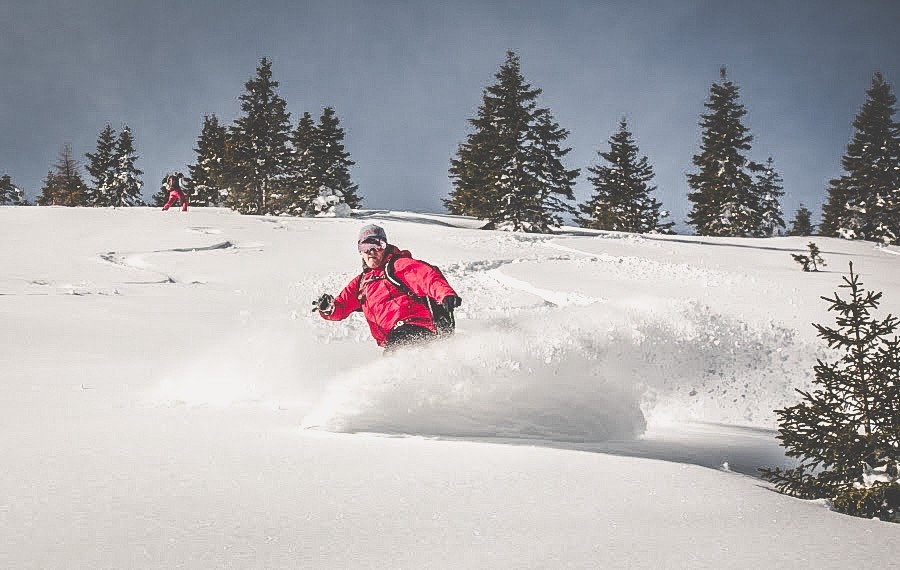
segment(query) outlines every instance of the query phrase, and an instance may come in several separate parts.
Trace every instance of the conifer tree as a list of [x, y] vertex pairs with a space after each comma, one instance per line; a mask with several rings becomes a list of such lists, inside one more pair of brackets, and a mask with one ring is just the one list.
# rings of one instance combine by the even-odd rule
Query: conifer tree
[[565, 200], [575, 200], [572, 189], [579, 170], [566, 170], [561, 160], [571, 150], [560, 146], [569, 133], [555, 122], [549, 110], [538, 107], [536, 101], [542, 90], [529, 85], [522, 75], [518, 56], [510, 51], [495, 77], [497, 81], [484, 90], [477, 116], [468, 121], [475, 129], [459, 147], [456, 158], [451, 160], [450, 174], [454, 188], [444, 203], [451, 213], [486, 218], [496, 227], [510, 230], [540, 232], [562, 223], [559, 213], [573, 213], [574, 209]]
[[37, 205], [84, 206], [88, 189], [80, 173], [80, 164], [73, 157], [71, 146], [66, 142], [61, 151], [58, 159], [53, 168], [49, 171], [37, 201]]
[[45, 206], [62, 205], [62, 195], [54, 175], [53, 170], [49, 170], [43, 182], [41, 193], [36, 200], [36, 205], [41, 206]]
[[772, 237], [778, 234], [778, 228], [785, 228], [780, 200], [784, 193], [782, 179], [775, 169], [773, 160], [770, 156], [765, 165], [758, 166], [754, 191], [758, 199], [758, 212], [759, 220], [756, 233], [756, 237]]
[[318, 173], [319, 192], [317, 197], [313, 202], [313, 209], [319, 214], [331, 211], [343, 204], [353, 209], [359, 208], [361, 201], [357, 194], [358, 185], [353, 183], [348, 169], [355, 164], [350, 158], [350, 153], [346, 151], [343, 143], [345, 134], [333, 107], [324, 107], [316, 129], [315, 158], [318, 163], [316, 169]]
[[786, 235], [791, 236], [809, 236], [813, 234], [814, 226], [811, 222], [811, 211], [801, 203], [795, 214], [794, 218], [791, 222], [791, 228], [788, 230]]
[[842, 159], [844, 175], [830, 181], [824, 206], [820, 233], [827, 236], [878, 241], [888, 244], [900, 244], [900, 124], [894, 121], [896, 98], [881, 73], [876, 73], [867, 94], [867, 99], [853, 122], [855, 132]]
[[810, 242], [807, 244], [808, 254], [791, 254], [792, 258], [801, 265], [804, 272], [817, 272], [820, 266], [825, 267], [827, 264], [821, 256], [821, 252], [818, 247], [814, 242]]
[[649, 185], [654, 176], [653, 170], [646, 156], [639, 157], [639, 150], [627, 125], [627, 121], [623, 117], [619, 124], [619, 130], [609, 139], [610, 151], [598, 153], [609, 165], [598, 165], [587, 168], [594, 175], [587, 177], [595, 189], [594, 196], [578, 207], [584, 216], [576, 216], [575, 220], [583, 227], [597, 229], [641, 233], [664, 233], [670, 230], [674, 222], [664, 223], [660, 221], [669, 214], [661, 209], [661, 204], [650, 195], [657, 187]]
[[319, 195], [319, 189], [321, 185], [321, 165], [318, 127], [309, 112], [304, 112], [299, 120], [296, 128], [291, 133], [291, 160], [285, 190], [277, 208], [277, 212], [295, 216], [300, 216], [314, 213], [313, 203]]
[[759, 197], [749, 172], [759, 168], [744, 155], [751, 147], [752, 138], [742, 121], [746, 111], [739, 99], [739, 88], [728, 79], [724, 65], [720, 70], [720, 81], [712, 85], [709, 98], [705, 104], [708, 111], [701, 118], [702, 140], [700, 152], [692, 158], [693, 163], [699, 172], [687, 175], [688, 183], [692, 190], [687, 197], [694, 205], [688, 216], [688, 223], [694, 226], [699, 235], [726, 236], [751, 236], [756, 234], [759, 228]]
[[114, 174], [113, 183], [109, 193], [110, 205], [116, 207], [122, 207], [141, 206], [145, 205], [141, 193], [143, 183], [141, 179], [143, 172], [136, 167], [135, 163], [138, 157], [135, 152], [133, 135], [129, 127], [125, 124], [116, 141], [113, 160], [114, 166]]
[[223, 180], [227, 178], [225, 174], [226, 162], [226, 150], [227, 128], [219, 123], [216, 114], [205, 115], [201, 132], [194, 150], [197, 154], [196, 163], [188, 166], [192, 183], [192, 193], [190, 199], [192, 206], [215, 206], [219, 204], [222, 198]]
[[816, 390], [809, 392], [799, 391], [803, 401], [797, 405], [777, 411], [780, 427], [778, 436], [788, 456], [800, 459], [800, 464], [792, 469], [762, 469], [763, 477], [773, 482], [779, 491], [806, 499], [830, 499], [838, 511], [900, 523], [900, 344], [896, 335], [898, 320], [890, 315], [880, 320], [871, 315], [880, 303], [883, 294], [865, 290], [851, 264], [849, 277], [844, 276], [841, 288], [849, 290], [849, 297], [823, 297], [837, 314], [835, 328], [815, 324], [819, 337], [842, 356], [835, 362], [819, 362], [814, 366]]
[[0, 179], [0, 206], [5, 205], [13, 205], [11, 206], [25, 205], [25, 201], [23, 193], [21, 189], [13, 183], [11, 178], [8, 174], [4, 174]]
[[284, 186], [289, 158], [290, 115], [286, 109], [286, 101], [275, 92], [279, 83], [272, 78], [272, 62], [263, 57], [256, 71], [256, 76], [245, 84], [246, 92], [239, 97], [243, 114], [230, 129], [227, 152], [229, 165], [227, 173], [227, 195], [225, 201], [228, 206], [244, 214], [268, 214], [274, 212], [273, 193], [277, 196]]
[[86, 169], [92, 180], [92, 184], [88, 189], [84, 198], [84, 205], [105, 207], [115, 205], [114, 188], [116, 184], [116, 133], [108, 123], [98, 136], [96, 153], [86, 153], [87, 162]]

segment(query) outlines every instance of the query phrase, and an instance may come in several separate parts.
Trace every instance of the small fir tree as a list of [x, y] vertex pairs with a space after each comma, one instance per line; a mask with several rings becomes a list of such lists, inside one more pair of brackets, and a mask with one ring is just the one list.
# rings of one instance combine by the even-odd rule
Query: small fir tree
[[773, 160], [770, 156], [765, 165], [760, 165], [756, 175], [755, 190], [759, 205], [758, 212], [759, 220], [756, 237], [773, 237], [780, 233], [779, 228], [784, 229], [785, 225], [780, 200], [784, 193], [782, 179], [775, 169]]
[[113, 183], [109, 191], [110, 205], [116, 207], [145, 206], [141, 193], [143, 183], [141, 179], [143, 172], [136, 167], [135, 163], [138, 158], [135, 151], [133, 135], [129, 127], [125, 124], [117, 139], [114, 154], [114, 174]]
[[81, 165], [73, 157], [71, 146], [66, 142], [55, 165], [48, 173], [37, 201], [37, 205], [81, 206], [85, 204], [85, 198], [89, 192], [80, 172]]
[[851, 263], [849, 277], [844, 276], [841, 288], [849, 290], [849, 297], [843, 298], [836, 292], [833, 298], [822, 297], [837, 314], [835, 328], [815, 324], [819, 337], [842, 356], [836, 361], [827, 363], [819, 360], [814, 369], [817, 389], [811, 392], [799, 391], [803, 402], [777, 411], [780, 427], [778, 436], [788, 456], [801, 459], [798, 467], [787, 469], [761, 469], [763, 477], [772, 482], [779, 491], [805, 499], [829, 499], [838, 511], [858, 516], [877, 517], [886, 521], [900, 522], [900, 347], [896, 333], [898, 320], [890, 315], [880, 320], [872, 315], [881, 302], [882, 292], [865, 291]]
[[801, 203], [795, 214], [794, 218], [791, 222], [791, 227], [786, 234], [789, 236], [809, 236], [813, 234], [814, 226], [811, 222], [811, 211]]
[[827, 265], [822, 257], [819, 249], [815, 243], [811, 242], [807, 244], [808, 250], [808, 254], [791, 254], [794, 260], [801, 264], [803, 271], [807, 272], [812, 271], [818, 271], [819, 266], [823, 267]]
[[245, 84], [246, 92], [240, 96], [242, 115], [230, 129], [226, 151], [228, 165], [226, 205], [244, 214], [272, 214], [284, 185], [290, 157], [288, 143], [290, 132], [290, 115], [286, 109], [286, 101], [277, 94], [278, 82], [273, 79], [271, 61], [263, 57], [256, 71], [256, 76]]
[[712, 85], [709, 98], [705, 105], [708, 110], [701, 118], [702, 140], [700, 152], [693, 157], [693, 164], [698, 168], [698, 172], [687, 175], [688, 183], [692, 190], [687, 197], [694, 205], [688, 216], [688, 223], [694, 226], [699, 235], [726, 236], [753, 236], [758, 232], [761, 223], [759, 197], [750, 172], [760, 167], [749, 161], [745, 154], [751, 149], [752, 138], [742, 121], [747, 112], [740, 101], [738, 87], [728, 79], [724, 65], [720, 71], [720, 81]]
[[575, 221], [585, 228], [642, 233], [668, 233], [674, 222], [662, 223], [661, 219], [669, 214], [661, 209], [661, 204], [650, 195], [657, 187], [649, 185], [654, 176], [653, 170], [646, 156], [639, 157], [639, 150], [627, 125], [627, 121], [623, 117], [619, 124], [619, 130], [609, 139], [610, 151], [597, 153], [610, 165], [598, 165], [587, 168], [594, 175], [587, 177], [595, 189], [594, 196], [578, 207], [584, 216], [575, 216]]
[[101, 207], [114, 206], [116, 200], [115, 193], [117, 168], [116, 153], [116, 133], [108, 123], [98, 136], [96, 153], [86, 153], [87, 162], [86, 169], [92, 180], [92, 184], [86, 192], [84, 205]]
[[496, 76], [497, 82], [484, 90], [482, 103], [477, 112], [477, 117], [468, 121], [475, 129], [459, 147], [456, 158], [451, 160], [450, 174], [454, 189], [444, 203], [451, 213], [486, 218], [497, 228], [518, 231], [542, 232], [562, 223], [559, 213], [572, 213], [576, 211], [566, 202], [574, 199], [572, 188], [579, 171], [566, 169], [561, 161], [570, 150], [561, 146], [569, 133], [555, 122], [549, 110], [538, 107], [536, 101], [542, 91], [529, 85], [522, 75], [518, 56], [510, 51]]
[[223, 193], [223, 181], [225, 177], [227, 128], [219, 123], [217, 116], [213, 114], [204, 116], [204, 120], [201, 132], [194, 150], [197, 156], [196, 163], [188, 166], [192, 183], [191, 206], [217, 206], [221, 202]]
[[822, 214], [820, 233], [827, 236], [878, 241], [888, 244], [900, 244], [900, 125], [894, 119], [896, 100], [890, 86], [880, 73], [876, 73], [867, 94], [867, 99], [853, 122], [855, 132], [842, 159], [842, 164], [845, 174], [830, 181]]
[[4, 174], [0, 179], [0, 205], [10, 205], [14, 206], [25, 205], [24, 195], [21, 189], [13, 183], [11, 178], [8, 174]]

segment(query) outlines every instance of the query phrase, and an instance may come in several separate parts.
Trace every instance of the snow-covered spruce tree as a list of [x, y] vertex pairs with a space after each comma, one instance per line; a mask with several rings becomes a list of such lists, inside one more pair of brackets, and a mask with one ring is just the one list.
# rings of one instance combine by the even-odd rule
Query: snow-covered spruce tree
[[798, 467], [787, 469], [761, 469], [763, 477], [774, 483], [779, 491], [805, 499], [830, 499], [836, 510], [853, 515], [900, 522], [900, 347], [896, 333], [899, 321], [890, 315], [880, 320], [871, 315], [880, 303], [882, 293], [865, 290], [851, 263], [849, 277], [844, 276], [840, 288], [849, 289], [849, 297], [843, 298], [836, 292], [833, 298], [823, 297], [837, 314], [835, 328], [815, 324], [819, 336], [841, 355], [838, 361], [827, 363], [819, 360], [815, 368], [815, 392], [799, 391], [804, 400], [797, 405], [777, 411], [780, 427], [778, 436], [788, 456], [801, 459]]
[[585, 228], [641, 233], [668, 233], [674, 222], [662, 223], [661, 220], [669, 215], [661, 209], [661, 204], [650, 195], [657, 187], [649, 185], [654, 176], [653, 170], [646, 156], [639, 157], [639, 150], [628, 127], [626, 119], [622, 118], [617, 132], [609, 139], [610, 151], [597, 153], [610, 164], [588, 167], [593, 176], [587, 177], [595, 189], [594, 196], [578, 207], [584, 216], [575, 216], [575, 221]]
[[315, 199], [319, 197], [319, 188], [321, 184], [321, 166], [318, 129], [312, 116], [309, 112], [304, 112], [301, 116], [296, 127], [291, 134], [291, 156], [284, 190], [281, 195], [276, 208], [279, 213], [295, 216], [302, 216], [314, 212], [313, 204]]
[[813, 234], [814, 226], [811, 222], [811, 211], [801, 203], [795, 214], [794, 218], [791, 222], [791, 228], [787, 231], [786, 235], [791, 236], [809, 236]]
[[0, 179], [0, 205], [13, 205], [11, 206], [25, 205], [24, 195], [21, 189], [13, 183], [11, 178], [8, 174], [4, 174]]
[[475, 118], [468, 120], [475, 129], [459, 147], [456, 158], [451, 160], [450, 174], [454, 188], [444, 203], [451, 213], [486, 218], [497, 228], [518, 231], [542, 232], [562, 223], [559, 213], [574, 213], [575, 209], [565, 201], [574, 199], [572, 188], [580, 171], [565, 169], [561, 160], [571, 150], [560, 146], [569, 133], [554, 121], [548, 109], [538, 107], [536, 101], [542, 91], [528, 84], [521, 73], [518, 55], [510, 51], [495, 77], [497, 82], [484, 90], [482, 103]]
[[824, 206], [820, 233], [827, 236], [878, 241], [888, 244], [900, 244], [900, 126], [894, 119], [896, 99], [889, 85], [880, 73], [876, 73], [867, 94], [867, 99], [853, 122], [855, 132], [842, 159], [843, 175], [830, 181]]
[[350, 216], [351, 209], [360, 207], [361, 201], [357, 194], [358, 185], [352, 182], [349, 170], [354, 164], [343, 144], [345, 133], [333, 108], [325, 107], [317, 125], [308, 112], [303, 114], [291, 136], [292, 156], [285, 192], [279, 201], [279, 211], [293, 215]]
[[116, 133], [108, 123], [98, 136], [96, 152], [94, 154], [86, 153], [88, 161], [85, 167], [92, 180], [92, 184], [88, 189], [84, 199], [84, 206], [105, 207], [114, 205], [113, 187], [115, 186], [116, 172]]
[[325, 107], [316, 129], [316, 149], [315, 157], [318, 162], [316, 168], [319, 178], [318, 195], [313, 200], [311, 213], [318, 215], [331, 215], [346, 216], [350, 214], [349, 210], [359, 208], [361, 201], [357, 194], [358, 185], [353, 183], [348, 169], [355, 164], [350, 158], [350, 153], [346, 151], [343, 142], [345, 134], [333, 107]]
[[687, 221], [694, 226], [699, 235], [726, 236], [755, 236], [760, 227], [759, 196], [750, 172], [758, 170], [760, 166], [748, 160], [744, 153], [750, 150], [753, 138], [741, 121], [747, 112], [739, 100], [738, 87], [727, 78], [724, 65], [720, 70], [720, 81], [712, 85], [709, 98], [705, 104], [708, 111], [701, 118], [702, 139], [700, 153], [693, 156], [692, 162], [698, 169], [697, 173], [687, 175], [688, 184], [693, 191], [687, 197], [694, 204]]
[[784, 229], [785, 227], [780, 199], [784, 195], [783, 180], [774, 168], [774, 159], [770, 156], [764, 165], [758, 165], [756, 171], [755, 192], [759, 200], [758, 214], [759, 218], [759, 223], [755, 236], [760, 237], [772, 237], [779, 234], [779, 228]]
[[44, 182], [40, 195], [37, 200], [38, 205], [80, 206], [84, 205], [88, 189], [80, 173], [80, 164], [74, 158], [70, 144], [66, 143], [61, 151], [57, 162], [49, 172]]
[[201, 132], [197, 140], [196, 155], [196, 164], [187, 165], [192, 183], [190, 201], [192, 206], [218, 206], [222, 197], [225, 161], [227, 129], [224, 125], [220, 125], [216, 114], [205, 115]]
[[277, 196], [282, 189], [289, 159], [290, 114], [286, 111], [286, 101], [275, 92], [279, 84], [272, 79], [272, 63], [266, 58], [262, 58], [256, 70], [256, 76], [245, 84], [246, 92], [239, 97], [243, 114], [229, 130], [227, 154], [227, 194], [225, 198], [226, 205], [244, 214], [274, 214], [273, 194]]
[[114, 178], [109, 194], [111, 201], [110, 205], [116, 207], [144, 206], [145, 204], [141, 195], [143, 183], [141, 179], [143, 172], [136, 167], [135, 163], [138, 157], [135, 152], [133, 135], [129, 127], [125, 125], [119, 134], [115, 146], [113, 159], [114, 165]]

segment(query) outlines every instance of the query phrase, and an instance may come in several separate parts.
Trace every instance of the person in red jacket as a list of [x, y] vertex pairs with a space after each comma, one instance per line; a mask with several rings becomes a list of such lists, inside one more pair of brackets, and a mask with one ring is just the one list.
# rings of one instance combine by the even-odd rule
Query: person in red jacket
[[183, 178], [184, 178], [182, 173], [178, 172], [168, 176], [163, 187], [169, 191], [169, 196], [168, 200], [161, 210], [166, 211], [177, 201], [181, 201], [181, 211], [187, 211], [188, 205], [188, 201], [182, 189]]
[[385, 348], [386, 353], [401, 347], [425, 342], [436, 337], [438, 330], [429, 302], [436, 302], [452, 318], [453, 311], [462, 301], [440, 272], [431, 265], [413, 258], [410, 252], [389, 244], [384, 229], [376, 225], [367, 225], [360, 230], [357, 245], [363, 262], [363, 272], [352, 279], [336, 297], [326, 293], [313, 302], [313, 310], [319, 312], [322, 318], [334, 321], [343, 320], [355, 311], [361, 310], [378, 345]]

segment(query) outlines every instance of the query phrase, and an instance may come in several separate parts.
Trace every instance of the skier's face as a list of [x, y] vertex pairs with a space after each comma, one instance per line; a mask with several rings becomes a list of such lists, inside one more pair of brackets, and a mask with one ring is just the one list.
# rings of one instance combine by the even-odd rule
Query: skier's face
[[374, 245], [370, 245], [372, 246], [367, 248], [361, 247], [360, 249], [360, 253], [364, 262], [371, 270], [379, 267], [382, 265], [385, 255], [385, 248]]

